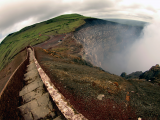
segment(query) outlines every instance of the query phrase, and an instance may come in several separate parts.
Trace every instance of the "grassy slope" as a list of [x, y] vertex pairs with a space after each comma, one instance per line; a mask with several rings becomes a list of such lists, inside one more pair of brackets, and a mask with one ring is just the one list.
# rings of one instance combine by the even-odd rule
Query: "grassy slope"
[[[0, 70], [2, 70], [13, 58], [18, 52], [24, 48], [29, 45], [34, 45], [45, 41], [49, 39], [50, 38], [46, 35], [55, 35], [64, 33], [68, 33], [74, 31], [76, 27], [77, 28], [85, 23], [84, 19], [86, 19], [90, 17], [85, 17], [81, 15], [75, 14], [70, 14], [66, 15], [62, 15], [52, 19], [26, 27], [17, 32], [10, 34], [4, 39], [0, 45]], [[44, 36], [45, 35], [47, 36]]]

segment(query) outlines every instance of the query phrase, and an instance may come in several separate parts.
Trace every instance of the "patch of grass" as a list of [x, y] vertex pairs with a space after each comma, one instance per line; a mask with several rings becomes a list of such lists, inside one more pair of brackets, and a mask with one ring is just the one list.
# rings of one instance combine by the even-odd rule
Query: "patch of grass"
[[85, 22], [84, 19], [90, 18], [91, 17], [87, 17], [77, 14], [68, 14], [66, 15], [62, 15], [46, 21], [29, 26], [26, 27], [14, 33], [9, 34], [1, 43], [0, 46], [0, 70], [1, 70], [10, 62], [11, 62], [15, 55], [17, 55], [17, 53], [29, 45], [33, 46], [40, 43], [45, 41], [49, 39], [50, 38], [46, 35], [55, 35], [72, 32], [73, 31], [77, 28], [86, 23]]

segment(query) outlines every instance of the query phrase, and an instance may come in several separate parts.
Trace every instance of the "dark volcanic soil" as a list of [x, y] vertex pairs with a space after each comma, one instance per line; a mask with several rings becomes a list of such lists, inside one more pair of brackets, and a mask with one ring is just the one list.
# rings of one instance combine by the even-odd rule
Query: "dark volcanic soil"
[[[160, 88], [158, 84], [154, 84], [143, 80], [126, 80], [121, 77], [105, 72], [101, 69], [93, 66], [88, 62], [87, 62], [81, 58], [79, 53], [83, 50], [83, 47], [78, 43], [71, 37], [67, 37], [61, 44], [50, 50], [46, 50], [39, 48], [35, 48], [36, 56], [42, 67], [49, 76], [54, 84], [59, 90], [77, 110], [90, 120], [125, 119], [136, 119], [140, 117], [144, 119], [156, 119], [160, 117], [160, 105], [159, 92]], [[74, 54], [73, 50], [77, 51]]]
[[[126, 108], [127, 102], [125, 99], [127, 91], [123, 91], [126, 89], [125, 83], [126, 84], [124, 79], [120, 77], [107, 73], [97, 68], [86, 65], [85, 66], [85, 61], [75, 62], [74, 59], [70, 58], [64, 58], [60, 59], [58, 58], [54, 58], [54, 56], [48, 55], [41, 49], [36, 49], [36, 56], [42, 67], [52, 80], [52, 81], [59, 90], [77, 110], [89, 119], [91, 120], [122, 119], [126, 118], [127, 119], [131, 118], [134, 119], [136, 118], [135, 111], [133, 111], [128, 105]], [[103, 95], [105, 96], [100, 101], [97, 97]]]

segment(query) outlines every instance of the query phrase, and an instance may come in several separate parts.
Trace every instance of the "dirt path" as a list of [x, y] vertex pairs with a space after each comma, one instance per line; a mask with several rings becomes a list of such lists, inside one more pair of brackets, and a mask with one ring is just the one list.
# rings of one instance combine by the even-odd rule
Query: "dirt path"
[[51, 35], [47, 35], [51, 38], [43, 43], [37, 45], [34, 47], [40, 47], [44, 49], [47, 49], [55, 47], [57, 44], [58, 46], [58, 44], [60, 40], [64, 40], [64, 39], [66, 35], [64, 34], [55, 36]]

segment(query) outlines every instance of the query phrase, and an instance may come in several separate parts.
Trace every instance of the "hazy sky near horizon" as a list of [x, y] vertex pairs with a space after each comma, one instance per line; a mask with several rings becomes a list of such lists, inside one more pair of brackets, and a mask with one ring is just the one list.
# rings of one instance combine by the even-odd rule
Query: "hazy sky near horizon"
[[151, 19], [158, 15], [159, 15], [160, 5], [158, 0], [33, 0], [0, 0], [0, 17], [1, 15], [0, 22], [0, 42], [2, 41], [4, 37], [10, 33], [17, 31], [26, 26], [52, 18], [58, 16], [62, 14], [76, 13], [88, 16], [100, 18], [114, 18], [133, 19], [145, 21], [151, 21]]

